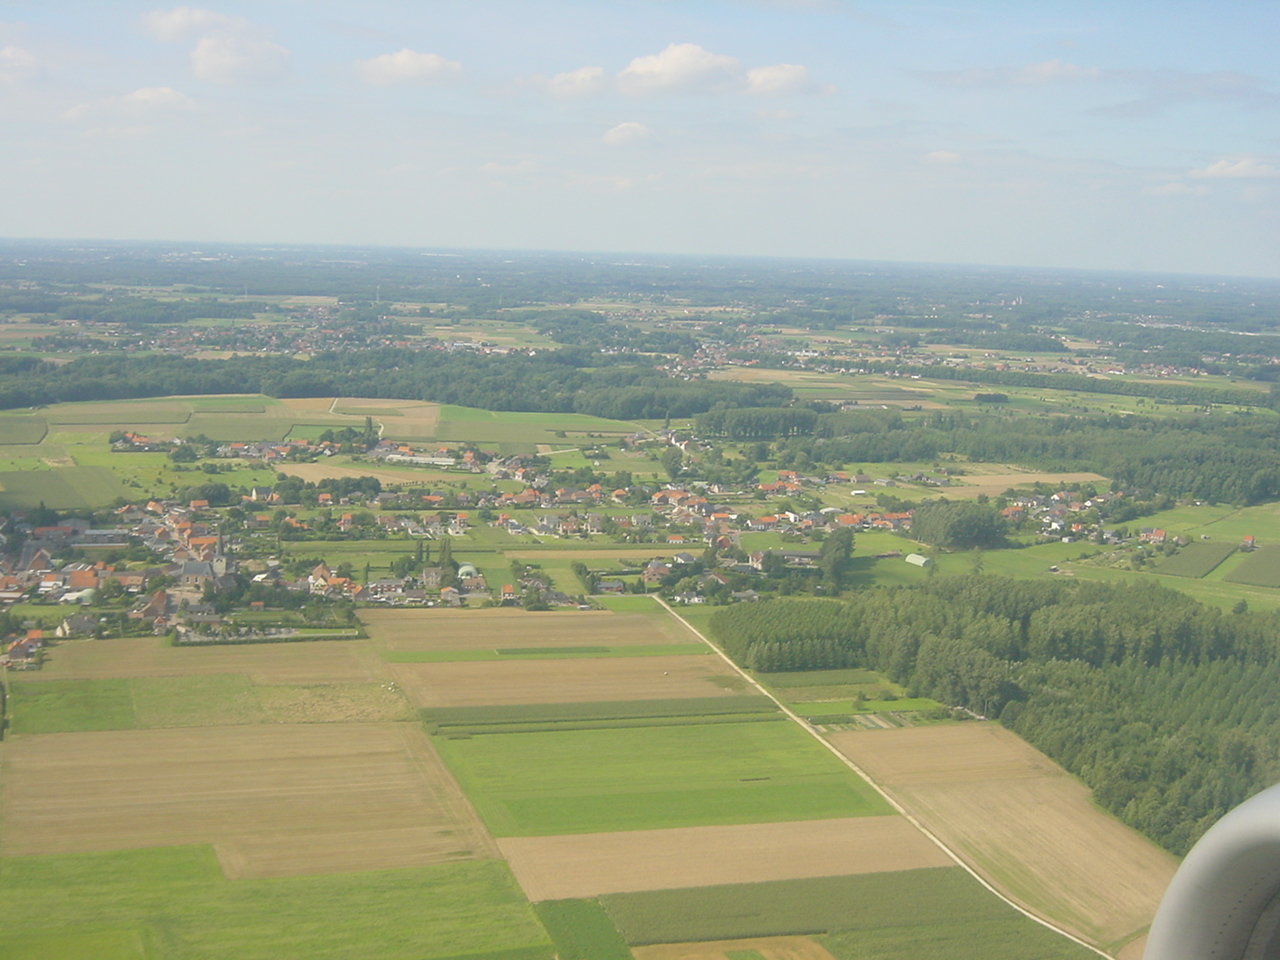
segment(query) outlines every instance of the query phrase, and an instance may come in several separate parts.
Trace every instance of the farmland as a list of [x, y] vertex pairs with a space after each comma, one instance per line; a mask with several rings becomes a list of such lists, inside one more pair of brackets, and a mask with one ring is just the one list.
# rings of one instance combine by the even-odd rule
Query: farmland
[[954, 726], [832, 734], [829, 740], [964, 858], [1011, 896], [1090, 941], [1116, 948], [1143, 931], [1176, 865], [1172, 857], [1091, 805], [1088, 791], [1044, 756], [1002, 728], [988, 724], [963, 724]]
[[1198, 578], [1205, 577], [1236, 551], [1236, 545], [1228, 543], [1211, 543], [1202, 542], [1191, 544], [1174, 556], [1162, 562], [1155, 568], [1155, 572], [1167, 576]]
[[494, 836], [536, 836], [877, 815], [891, 812], [865, 783], [833, 761], [828, 754], [791, 724], [776, 722], [701, 724], [502, 734], [458, 740], [438, 739], [439, 748]]
[[597, 896], [610, 893], [886, 872], [953, 865], [949, 857], [900, 816], [872, 816], [847, 819], [747, 824], [563, 836], [500, 838], [498, 844], [526, 895], [534, 901]]
[[1238, 566], [1224, 578], [1231, 582], [1273, 588], [1280, 588], [1280, 546], [1271, 545], [1263, 547], [1250, 555]]

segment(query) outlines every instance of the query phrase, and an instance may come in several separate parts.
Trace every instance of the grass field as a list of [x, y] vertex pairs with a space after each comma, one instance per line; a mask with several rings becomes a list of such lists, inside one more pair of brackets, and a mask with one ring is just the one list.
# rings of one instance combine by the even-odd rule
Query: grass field
[[591, 899], [564, 899], [542, 902], [535, 905], [536, 914], [552, 938], [558, 960], [633, 960], [631, 952], [598, 901]]
[[621, 934], [632, 944], [736, 939], [787, 934], [838, 933], [818, 941], [841, 960], [873, 957], [879, 960], [950, 958], [957, 960], [1012, 960], [1091, 957], [1095, 956], [1020, 915], [990, 895], [957, 866], [884, 873], [611, 895], [600, 898]]
[[1230, 582], [1273, 588], [1280, 587], [1280, 546], [1273, 545], [1261, 547], [1251, 554], [1224, 579]]
[[779, 723], [729, 723], [718, 724], [502, 734], [455, 740], [437, 737], [437, 746], [495, 836], [535, 836], [879, 815], [892, 812], [868, 785], [842, 766], [794, 725]]
[[6, 741], [0, 765], [6, 787], [0, 847], [6, 857], [212, 842], [228, 877], [261, 877], [413, 866], [494, 855], [492, 846], [421, 730], [414, 724], [313, 725], [279, 724], [29, 735]]
[[1042, 754], [994, 723], [968, 724], [833, 734], [828, 739], [897, 799], [926, 826], [1005, 893], [1085, 939], [1107, 948], [1124, 942], [1148, 924], [1177, 863], [1174, 858], [1090, 803], [1089, 791]]
[[1219, 542], [1196, 542], [1185, 547], [1180, 551], [1157, 565], [1154, 572], [1163, 575], [1198, 579], [1207, 575], [1236, 551], [1236, 544]]
[[38, 507], [41, 503], [52, 509], [82, 509], [88, 507], [99, 507], [127, 494], [127, 490], [110, 470], [104, 467], [74, 466], [35, 471], [13, 471], [0, 473], [0, 509], [21, 509]]
[[48, 424], [44, 418], [38, 417], [13, 415], [0, 417], [0, 444], [13, 445], [29, 445], [40, 444], [48, 431]]
[[36, 960], [228, 960], [275, 960], [305, 956], [311, 960], [392, 960], [466, 957], [470, 960], [551, 960], [547, 938], [502, 862], [473, 862], [324, 876], [230, 881], [224, 878], [214, 855], [206, 845], [118, 852], [0, 860], [0, 886], [6, 893], [0, 908], [0, 957]]
[[637, 946], [631, 951], [635, 960], [835, 960], [831, 953], [811, 936], [785, 936], [779, 937], [753, 938], [686, 943]]
[[542, 837], [501, 838], [499, 845], [527, 896], [534, 901], [636, 891], [709, 886], [952, 866], [954, 861], [901, 816], [886, 816]]

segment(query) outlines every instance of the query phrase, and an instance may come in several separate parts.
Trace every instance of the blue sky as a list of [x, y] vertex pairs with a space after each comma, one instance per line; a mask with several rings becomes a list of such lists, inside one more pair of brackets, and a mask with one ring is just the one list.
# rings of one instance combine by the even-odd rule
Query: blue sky
[[1280, 276], [1280, 10], [1271, 2], [1074, 2], [846, 3], [835, 0], [516, 2], [264, 2], [176, 6], [112, 1], [0, 2], [0, 236], [195, 240], [772, 255]]

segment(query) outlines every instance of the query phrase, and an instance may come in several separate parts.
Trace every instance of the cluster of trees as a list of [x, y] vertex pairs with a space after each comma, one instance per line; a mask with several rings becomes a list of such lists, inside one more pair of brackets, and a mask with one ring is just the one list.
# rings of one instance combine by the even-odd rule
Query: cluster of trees
[[695, 421], [695, 430], [700, 437], [722, 437], [732, 440], [749, 440], [772, 439], [812, 433], [818, 424], [819, 415], [811, 409], [801, 407], [729, 408], [714, 409], [699, 415]]
[[57, 309], [57, 315], [63, 319], [72, 319], [97, 323], [166, 324], [180, 323], [199, 318], [221, 318], [248, 319], [269, 309], [270, 305], [260, 301], [190, 300], [175, 301], [133, 297], [104, 297], [96, 299], [75, 299], [64, 302]]
[[277, 397], [348, 396], [418, 399], [498, 410], [583, 413], [614, 419], [655, 419], [693, 416], [717, 406], [779, 406], [791, 401], [792, 391], [783, 385], [677, 380], [651, 365], [625, 361], [621, 357], [574, 348], [531, 355], [490, 356], [432, 351], [413, 353], [390, 349], [318, 354], [310, 362], [284, 356], [238, 356], [216, 361], [160, 356], [89, 356], [59, 366], [32, 358], [14, 358], [0, 369], [6, 376], [0, 391], [0, 409], [63, 402], [211, 393], [263, 393]]
[[998, 510], [991, 505], [968, 501], [950, 501], [942, 499], [919, 503], [913, 510], [911, 524], [913, 538], [929, 544], [949, 549], [996, 549], [1005, 545], [1006, 524]]
[[1220, 815], [1280, 776], [1280, 716], [1280, 614], [1224, 613], [1160, 586], [1028, 581], [973, 575], [930, 580], [918, 586], [875, 589], [861, 593], [856, 603], [817, 599], [768, 601], [726, 607], [712, 619], [712, 630], [736, 661], [759, 670], [798, 670], [862, 665], [881, 671], [918, 694], [997, 718], [1092, 786], [1099, 804], [1176, 853], [1183, 853]]

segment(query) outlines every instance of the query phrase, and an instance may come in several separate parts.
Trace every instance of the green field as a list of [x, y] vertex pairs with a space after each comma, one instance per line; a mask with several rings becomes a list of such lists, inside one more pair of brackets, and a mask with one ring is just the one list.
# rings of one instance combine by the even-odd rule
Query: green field
[[731, 939], [794, 934], [832, 934], [821, 941], [840, 960], [1009, 960], [1094, 957], [1091, 953], [1028, 919], [992, 896], [959, 867], [944, 867], [850, 876], [609, 895], [599, 898], [621, 934], [631, 944]]
[[1235, 543], [1212, 542], [1197, 542], [1189, 545], [1162, 562], [1155, 568], [1154, 572], [1163, 575], [1199, 579], [1209, 574], [1220, 564], [1235, 552], [1237, 548]]
[[120, 679], [47, 681], [11, 680], [8, 709], [12, 734], [54, 733], [79, 731], [133, 729], [135, 725], [132, 695], [129, 688], [130, 680]]
[[128, 494], [126, 489], [109, 469], [102, 467], [58, 467], [46, 470], [5, 472], [0, 473], [0, 509], [26, 509], [38, 507], [42, 503], [50, 509], [79, 509], [102, 506]]
[[437, 737], [435, 742], [489, 828], [496, 836], [530, 836], [721, 824], [770, 822], [887, 814], [893, 811], [873, 790], [792, 723], [717, 723], [501, 734], [464, 739]]
[[191, 846], [94, 854], [0, 859], [0, 957], [51, 960], [275, 960], [306, 957], [310, 960], [391, 960], [453, 958], [472, 960], [551, 960], [551, 945], [502, 861], [469, 862], [411, 869], [259, 880], [226, 881], [211, 847]]
[[558, 960], [632, 960], [632, 953], [597, 899], [543, 901], [534, 905], [535, 912], [552, 938]]
[[1224, 579], [1233, 583], [1239, 583], [1272, 588], [1280, 587], [1280, 546], [1269, 546], [1260, 548], [1251, 554]]
[[692, 717], [703, 723], [714, 719], [725, 722], [739, 722], [745, 719], [783, 719], [774, 702], [766, 696], [753, 696], [575, 703], [451, 707], [422, 709], [421, 716], [433, 732], [442, 731], [451, 736], [458, 732], [472, 733], [503, 733], [517, 730], [596, 729], [607, 727], [663, 725], [667, 721], [688, 724]]
[[2, 416], [0, 420], [0, 444], [17, 445], [29, 445], [40, 444], [47, 432], [47, 422], [42, 417], [22, 416]]
[[[498, 412], [448, 405], [440, 407], [436, 438], [442, 441], [469, 441], [479, 443], [500, 443], [524, 445], [568, 443], [567, 437], [582, 438], [589, 433], [610, 436], [624, 436], [637, 432], [636, 425], [628, 422], [602, 419], [582, 414]], [[559, 432], [566, 433], [566, 438], [556, 437]]]

